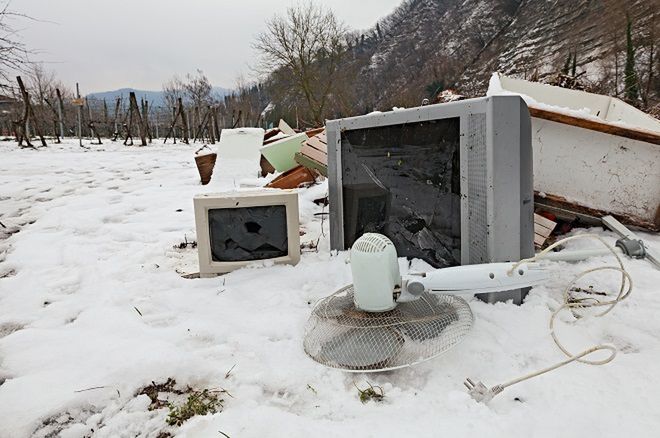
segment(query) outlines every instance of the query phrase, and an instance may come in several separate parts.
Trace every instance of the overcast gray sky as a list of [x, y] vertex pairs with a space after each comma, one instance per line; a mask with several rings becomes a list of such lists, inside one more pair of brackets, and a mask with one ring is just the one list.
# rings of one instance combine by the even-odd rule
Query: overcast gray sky
[[[296, 0], [11, 0], [11, 9], [48, 22], [19, 21], [15, 23], [24, 42], [31, 48], [40, 52], [35, 59], [45, 62], [66, 83], [80, 82], [82, 93], [110, 90], [125, 87], [160, 91], [162, 83], [175, 74], [181, 75], [199, 68], [205, 72], [214, 85], [232, 88], [240, 74], [249, 75], [249, 66], [254, 55], [251, 45], [255, 36], [263, 30], [265, 20], [275, 13], [282, 12]], [[391, 12], [402, 0], [325, 0], [322, 4], [333, 9], [340, 19], [353, 29], [366, 29]]]

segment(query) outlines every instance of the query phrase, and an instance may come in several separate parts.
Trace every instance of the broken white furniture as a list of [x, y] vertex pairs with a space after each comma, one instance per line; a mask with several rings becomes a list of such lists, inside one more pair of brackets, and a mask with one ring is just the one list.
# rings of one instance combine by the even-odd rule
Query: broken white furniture
[[600, 217], [611, 213], [625, 223], [656, 231], [660, 230], [660, 137], [660, 121], [616, 98], [511, 78], [503, 75], [494, 75], [488, 95], [517, 94], [526, 99], [532, 118], [532, 141], [534, 152], [534, 189], [539, 195], [536, 201], [561, 209], [563, 205], [573, 211], [578, 210], [592, 217]]
[[[237, 162], [240, 161], [244, 163], [241, 170], [245, 175], [246, 165], [249, 169], [253, 169], [256, 176], [260, 170], [261, 148], [263, 144], [265, 130], [258, 128], [238, 128], [236, 129], [222, 129], [220, 139], [217, 149], [218, 158], [220, 162], [228, 160]], [[227, 170], [220, 165], [219, 174]]]
[[273, 142], [263, 146], [260, 148], [260, 152], [278, 172], [285, 172], [292, 169], [298, 165], [294, 159], [296, 153], [300, 152], [303, 145], [308, 139], [308, 136], [304, 133], [299, 133]]

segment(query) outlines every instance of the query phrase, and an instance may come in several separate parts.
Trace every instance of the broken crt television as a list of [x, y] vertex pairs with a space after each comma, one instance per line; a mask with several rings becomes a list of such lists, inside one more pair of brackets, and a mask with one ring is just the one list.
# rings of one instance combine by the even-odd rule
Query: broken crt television
[[200, 272], [200, 277], [210, 277], [232, 271], [255, 262], [268, 260], [280, 264], [297, 264], [300, 258], [300, 247], [298, 201], [297, 191], [292, 190], [263, 190], [261, 191], [224, 193], [218, 194], [202, 194], [194, 197], [194, 204]]
[[[526, 103], [519, 96], [494, 96], [349, 118], [327, 122], [331, 248], [339, 250], [349, 249], [355, 240], [367, 232], [382, 233], [393, 241], [399, 256], [422, 259], [436, 268], [478, 263], [515, 261], [534, 255], [533, 176], [530, 118]], [[479, 296], [486, 301], [512, 300], [519, 304], [527, 291], [519, 290], [508, 293]]]

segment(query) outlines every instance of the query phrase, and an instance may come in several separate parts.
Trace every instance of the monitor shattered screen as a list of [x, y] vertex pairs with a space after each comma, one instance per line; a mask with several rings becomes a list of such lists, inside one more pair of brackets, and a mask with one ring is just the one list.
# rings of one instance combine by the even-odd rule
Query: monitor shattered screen
[[212, 260], [216, 262], [226, 262], [249, 261], [278, 258], [288, 255], [288, 238], [287, 229], [286, 206], [282, 205], [266, 206], [220, 209], [211, 209], [208, 213]]
[[460, 264], [460, 118], [451, 118], [431, 121], [364, 129], [343, 131], [341, 138], [341, 159], [344, 212], [344, 225], [345, 247], [349, 248], [358, 237], [367, 232], [376, 232], [388, 236], [395, 245], [399, 256], [423, 259], [436, 268]]

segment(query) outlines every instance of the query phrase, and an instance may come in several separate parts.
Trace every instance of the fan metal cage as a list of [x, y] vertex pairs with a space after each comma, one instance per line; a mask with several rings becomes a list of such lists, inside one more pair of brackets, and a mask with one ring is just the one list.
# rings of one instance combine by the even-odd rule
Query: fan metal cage
[[371, 372], [392, 370], [420, 363], [438, 356], [460, 342], [472, 327], [473, 315], [467, 302], [460, 297], [449, 295], [424, 294], [416, 301], [398, 304], [393, 310], [377, 313], [364, 312], [355, 307], [353, 298], [354, 290], [351, 284], [317, 303], [307, 324], [303, 348], [311, 358], [326, 366], [354, 372]]

